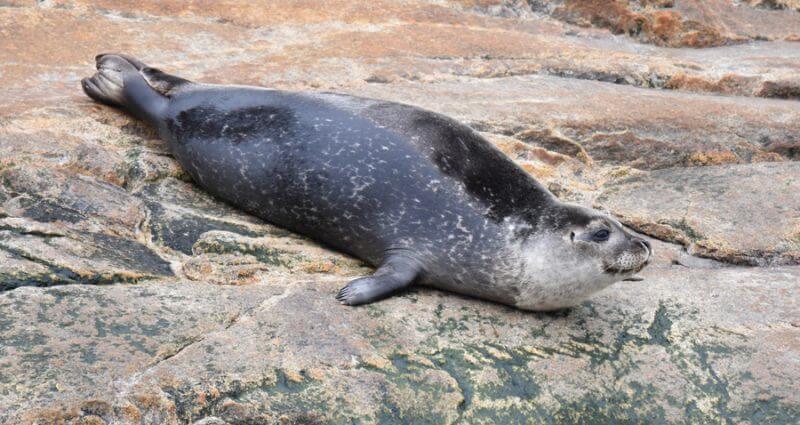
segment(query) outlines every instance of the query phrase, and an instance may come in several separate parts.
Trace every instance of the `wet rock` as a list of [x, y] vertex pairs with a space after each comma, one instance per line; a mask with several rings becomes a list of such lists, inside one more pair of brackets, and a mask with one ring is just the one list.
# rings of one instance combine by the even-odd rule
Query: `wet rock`
[[214, 230], [224, 230], [238, 233], [249, 236], [255, 236], [256, 234], [244, 226], [213, 218], [208, 217], [188, 211], [170, 207], [163, 204], [151, 202], [148, 206], [151, 219], [147, 226], [155, 244], [189, 255], [192, 253], [192, 247], [203, 233]]
[[0, 262], [3, 265], [0, 269], [0, 291], [16, 288], [22, 286], [47, 286], [42, 283], [50, 283], [67, 282], [64, 280], [58, 281], [58, 275], [53, 273], [50, 267], [27, 259], [23, 257], [4, 250], [0, 250]]
[[800, 205], [797, 194], [800, 189], [800, 163], [794, 162], [722, 166], [662, 170], [626, 178], [610, 183], [597, 201], [597, 205], [607, 208], [628, 225], [646, 234], [685, 245], [691, 253], [731, 263], [759, 265], [800, 263]]
[[[167, 177], [150, 184], [146, 184], [133, 192], [140, 198], [149, 201], [161, 203], [173, 208], [221, 219], [243, 223], [254, 227], [259, 226], [268, 227], [262, 221], [216, 199], [189, 181], [185, 181]], [[170, 164], [159, 169], [172, 169], [174, 165]], [[274, 232], [280, 232], [275, 228]]]

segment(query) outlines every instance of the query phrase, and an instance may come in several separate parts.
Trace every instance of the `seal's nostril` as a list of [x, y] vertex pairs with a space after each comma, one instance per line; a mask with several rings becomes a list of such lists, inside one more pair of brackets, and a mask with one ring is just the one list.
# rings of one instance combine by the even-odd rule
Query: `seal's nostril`
[[650, 243], [643, 239], [639, 239], [639, 243], [641, 243], [647, 250], [648, 255], [653, 253], [653, 247], [650, 246]]
[[645, 247], [649, 254], [652, 254], [652, 248], [650, 243], [646, 240], [641, 238], [637, 238], [637, 240], [635, 240]]

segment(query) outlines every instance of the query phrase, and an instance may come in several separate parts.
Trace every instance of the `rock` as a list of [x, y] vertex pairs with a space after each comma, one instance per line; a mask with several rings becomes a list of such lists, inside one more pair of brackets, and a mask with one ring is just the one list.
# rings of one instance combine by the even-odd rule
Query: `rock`
[[107, 229], [121, 235], [130, 236], [135, 234], [146, 216], [143, 202], [116, 186], [99, 181], [92, 177], [45, 168], [27, 167], [3, 168], [0, 172], [0, 178], [6, 190], [16, 195], [6, 200], [3, 206], [7, 213], [43, 222], [68, 223], [74, 227], [89, 230]]
[[156, 244], [184, 254], [191, 255], [193, 246], [204, 233], [215, 230], [223, 230], [247, 236], [255, 236], [266, 233], [281, 235], [289, 234], [284, 230], [276, 228], [216, 200], [192, 184], [168, 177], [140, 187], [133, 192], [147, 201], [146, 205], [149, 212], [149, 221], [146, 225], [151, 237]]
[[10, 220], [6, 219], [0, 222], [0, 254], [13, 260], [0, 271], [0, 290], [24, 286], [47, 286], [67, 284], [110, 284], [124, 282], [133, 282], [148, 278], [173, 275], [170, 264], [140, 242], [99, 233], [62, 234], [28, 229], [24, 226], [19, 227], [9, 225]]
[[[0, 420], [46, 422], [84, 417], [90, 412], [107, 422], [160, 417], [164, 423], [188, 423], [212, 416], [227, 423], [283, 421], [333, 423], [358, 418], [364, 422], [407, 421], [506, 423], [518, 418], [572, 422], [584, 420], [681, 422], [686, 419], [705, 423], [724, 416], [736, 422], [787, 422], [799, 415], [797, 392], [793, 390], [797, 359], [790, 355], [798, 338], [796, 302], [800, 272], [797, 268], [693, 270], [680, 266], [663, 266], [645, 273], [643, 282], [620, 283], [575, 309], [557, 314], [533, 314], [422, 288], [378, 304], [353, 309], [329, 303], [345, 279], [228, 287], [172, 282], [96, 287], [72, 285], [58, 288], [27, 288], [6, 293], [2, 299], [2, 372], [0, 399], [7, 408]], [[38, 318], [34, 328], [19, 319], [33, 315]]]
[[768, 9], [794, 9], [800, 11], [800, 3], [796, 0], [747, 0], [747, 4], [748, 3], [754, 6], [763, 8]]
[[[772, 13], [739, 6], [730, 0], [649, 0], [617, 1], [567, 0], [545, 1], [532, 0], [528, 2], [533, 10], [579, 26], [593, 26], [608, 29], [616, 34], [625, 34], [643, 42], [674, 47], [706, 47], [740, 43], [748, 39], [783, 39], [797, 34], [800, 29], [800, 16], [793, 12]], [[762, 7], [769, 3], [780, 9], [798, 6], [792, 1], [756, 1], [745, 2]]]
[[[124, 50], [158, 66], [203, 81], [258, 84], [287, 88], [337, 88], [364, 85], [368, 81], [451, 80], [456, 76], [493, 77], [526, 74], [547, 74], [651, 87], [671, 87], [751, 96], [796, 93], [799, 46], [791, 42], [762, 42], [735, 49], [724, 47], [703, 50], [660, 48], [621, 41], [606, 31], [584, 29], [531, 15], [501, 18], [466, 5], [419, 2], [382, 2], [365, 7], [330, 1], [311, 9], [292, 2], [247, 4], [238, 1], [202, 10], [179, 3], [147, 2], [140, 4], [108, 3], [96, 10], [96, 3], [66, 1], [36, 6], [28, 3], [0, 10], [0, 24], [15, 37], [3, 37], [0, 60], [9, 64], [2, 75], [2, 95], [17, 100], [0, 110], [11, 112], [52, 104], [55, 99], [75, 101], [84, 97], [74, 92], [79, 79], [72, 64], [91, 65], [85, 51]], [[744, 29], [756, 18], [762, 22], [754, 39], [775, 39], [798, 25], [795, 11], [765, 11], [748, 7], [731, 8], [728, 0], [714, 0], [719, 13], [703, 7], [701, 2], [680, 2], [677, 7], [693, 21], [723, 31], [735, 21]], [[71, 49], [58, 48], [40, 35], [58, 29], [59, 40]], [[784, 90], [763, 90], [764, 84], [785, 86]], [[739, 16], [744, 8], [755, 14], [753, 18]]]
[[687, 246], [690, 253], [731, 263], [757, 265], [784, 264], [800, 264], [800, 192], [800, 163], [796, 162], [775, 163], [660, 170], [623, 179], [607, 184], [606, 189], [597, 201], [598, 205], [611, 211], [626, 224], [639, 231], [661, 239], [677, 242]]
[[[0, 163], [0, 423], [26, 424], [475, 423], [795, 423], [800, 419], [797, 298], [800, 273], [798, 262], [797, 184], [800, 135], [800, 14], [794, 0], [630, 1], [422, 0], [357, 2], [245, 1], [204, 2], [153, 1], [9, 0], [0, 4]], [[79, 79], [91, 73], [94, 54], [107, 51], [128, 52], [159, 68], [202, 82], [263, 85], [282, 89], [343, 92], [418, 105], [467, 122], [563, 200], [610, 209], [632, 227], [649, 235], [656, 254], [638, 282], [622, 282], [567, 312], [535, 314], [419, 287], [375, 305], [349, 309], [336, 303], [333, 295], [350, 280], [372, 272], [365, 264], [262, 221], [209, 196], [191, 182], [151, 127], [91, 100], [80, 91]]]
[[[239, 315], [257, 305], [261, 296], [243, 289], [234, 293], [223, 288], [187, 283], [177, 284], [166, 283], [151, 285], [114, 285], [95, 292], [93, 286], [71, 285], [47, 289], [21, 288], [3, 293], [0, 303], [0, 354], [0, 383], [4, 407], [0, 412], [0, 422], [19, 423], [39, 415], [47, 422], [58, 421], [58, 417], [107, 415], [111, 408], [104, 396], [125, 391], [126, 381], [162, 361], [179, 354], [184, 347], [203, 338], [206, 333], [224, 329], [236, 321]], [[146, 418], [160, 418], [166, 423], [176, 417], [169, 410], [140, 412], [158, 399], [132, 398], [130, 402], [113, 410], [120, 422], [129, 423]], [[55, 407], [62, 402], [75, 403], [76, 407], [58, 411]], [[215, 288], [208, 292], [202, 288]]]
[[305, 238], [272, 236], [253, 238], [233, 233], [221, 231], [211, 231], [203, 234], [191, 249], [194, 254], [235, 254], [249, 256], [253, 256], [259, 263], [275, 267], [285, 268], [290, 272], [318, 272], [343, 275], [364, 274], [369, 273], [369, 267], [358, 259], [348, 258], [340, 254], [333, 254], [329, 251], [318, 246]]
[[593, 160], [645, 169], [798, 159], [800, 148], [800, 111], [795, 102], [691, 95], [544, 76], [521, 76], [508, 78], [476, 79], [430, 83], [402, 83], [390, 85], [372, 85], [350, 91], [355, 94], [410, 103], [436, 111], [446, 112], [483, 131], [510, 135], [522, 141], [584, 161]]

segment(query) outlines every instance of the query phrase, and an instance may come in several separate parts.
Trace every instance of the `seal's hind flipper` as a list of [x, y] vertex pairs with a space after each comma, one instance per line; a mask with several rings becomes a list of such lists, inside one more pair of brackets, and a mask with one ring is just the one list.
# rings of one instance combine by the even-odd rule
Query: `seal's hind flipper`
[[141, 72], [147, 68], [143, 63], [129, 56], [116, 54], [104, 54], [96, 56], [96, 65], [97, 71], [91, 78], [85, 78], [81, 81], [84, 92], [94, 100], [109, 105], [121, 108], [142, 119], [155, 122], [167, 103], [167, 98], [150, 86]]
[[191, 81], [166, 73], [158, 69], [149, 67], [145, 67], [140, 70], [140, 72], [150, 86], [155, 90], [168, 97], [175, 91], [184, 86], [192, 83]]
[[393, 255], [388, 257], [373, 275], [355, 279], [342, 288], [336, 297], [341, 303], [351, 306], [370, 303], [381, 299], [402, 288], [409, 286], [418, 276], [421, 270], [419, 262], [405, 255]]
[[105, 54], [96, 56], [96, 65], [97, 71], [93, 77], [85, 78], [81, 81], [84, 92], [90, 97], [96, 101], [112, 106], [125, 108], [127, 104], [123, 91], [125, 76], [132, 74], [138, 74], [139, 70], [135, 63], [131, 63], [127, 58], [121, 55]]
[[98, 71], [93, 77], [82, 79], [82, 85], [85, 93], [96, 101], [113, 106], [125, 108], [127, 104], [123, 91], [125, 76], [142, 78], [149, 87], [164, 96], [168, 97], [180, 88], [193, 83], [191, 81], [169, 74], [155, 68], [149, 67], [139, 60], [131, 56], [123, 54], [108, 53], [95, 56], [96, 66]]

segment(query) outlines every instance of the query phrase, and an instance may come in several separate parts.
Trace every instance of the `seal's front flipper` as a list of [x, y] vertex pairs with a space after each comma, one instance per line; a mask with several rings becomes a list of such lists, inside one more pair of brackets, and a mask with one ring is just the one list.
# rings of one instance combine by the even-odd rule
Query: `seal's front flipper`
[[353, 280], [341, 290], [336, 297], [341, 303], [351, 306], [370, 303], [381, 299], [402, 288], [409, 286], [418, 276], [421, 271], [421, 266], [417, 260], [404, 255], [394, 255], [388, 257], [373, 275]]

